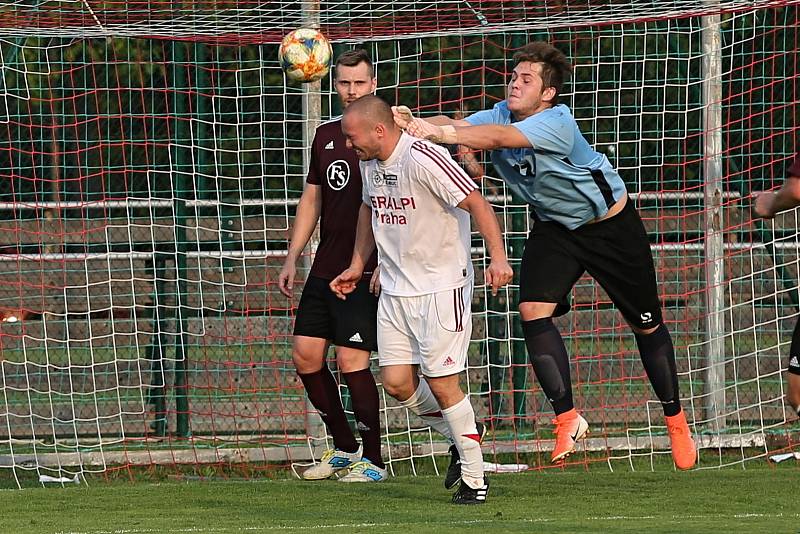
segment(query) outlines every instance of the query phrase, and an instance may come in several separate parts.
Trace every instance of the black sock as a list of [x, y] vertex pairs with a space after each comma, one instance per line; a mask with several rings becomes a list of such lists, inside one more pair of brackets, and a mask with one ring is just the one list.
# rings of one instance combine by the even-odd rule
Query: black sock
[[574, 408], [571, 386], [569, 359], [562, 337], [550, 317], [521, 322], [529, 357], [539, 383], [550, 401], [556, 415], [566, 412]]
[[337, 383], [327, 365], [323, 365], [322, 369], [313, 373], [303, 374], [297, 373], [304, 385], [311, 404], [318, 410], [323, 421], [332, 435], [335, 447], [348, 453], [357, 452], [358, 444], [348, 422], [342, 405]]
[[358, 431], [362, 439], [363, 449], [363, 457], [369, 460], [378, 467], [384, 468], [381, 452], [381, 440], [379, 406], [379, 397], [374, 376], [368, 367], [367, 369], [341, 374], [349, 388]]
[[669, 332], [662, 322], [655, 331], [647, 335], [636, 333], [635, 335], [640, 354], [646, 373], [657, 396], [661, 402], [665, 416], [674, 416], [681, 412], [676, 364], [673, 345]]

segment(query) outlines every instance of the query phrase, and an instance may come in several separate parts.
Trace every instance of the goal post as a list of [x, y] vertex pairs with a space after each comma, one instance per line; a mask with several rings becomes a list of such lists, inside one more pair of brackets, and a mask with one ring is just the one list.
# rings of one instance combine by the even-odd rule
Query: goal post
[[[282, 5], [233, 0], [226, 2], [147, 3], [124, 11], [119, 4], [60, 2], [46, 10], [0, 7], [0, 471], [26, 486], [41, 474], [84, 474], [137, 466], [163, 466], [179, 471], [234, 467], [252, 475], [310, 459], [327, 438], [292, 367], [290, 338], [297, 301], [283, 298], [276, 286], [308, 164], [308, 151], [316, 125], [340, 113], [330, 75], [314, 86], [286, 81], [277, 60], [278, 41], [317, 12], [318, 24], [338, 52], [363, 45], [375, 60], [379, 96], [427, 115], [477, 112], [503, 100], [513, 53], [530, 40], [546, 39], [566, 53], [576, 65], [564, 97], [590, 143], [618, 168], [649, 232], [666, 324], [674, 336], [682, 399], [700, 447], [700, 467], [742, 465], [798, 443], [783, 400], [787, 351], [798, 310], [798, 212], [790, 211], [767, 223], [752, 219], [750, 194], [779, 186], [797, 146], [799, 2], [646, 3], [616, 0], [599, 9], [576, 2], [545, 3], [524, 10], [506, 2], [391, 2], [363, 12], [355, 4], [303, 3]], [[632, 334], [601, 288], [584, 276], [572, 291], [573, 312], [557, 321], [570, 355], [576, 405], [589, 421], [593, 435], [570, 461], [578, 466], [604, 462], [615, 468], [671, 469], [662, 412], [642, 368]], [[473, 303], [474, 333], [465, 385], [478, 416], [491, 428], [484, 450], [487, 460], [546, 467], [553, 442], [550, 406], [532, 374], [519, 323], [516, 282], [493, 297], [479, 277]], [[429, 466], [448, 445], [381, 390], [383, 441], [392, 470]], [[512, 266], [518, 274], [531, 211], [499, 181], [485, 153], [475, 153], [487, 170], [480, 186], [498, 214]], [[472, 242], [476, 273], [488, 262], [478, 234]], [[310, 266], [313, 245], [302, 260]]]

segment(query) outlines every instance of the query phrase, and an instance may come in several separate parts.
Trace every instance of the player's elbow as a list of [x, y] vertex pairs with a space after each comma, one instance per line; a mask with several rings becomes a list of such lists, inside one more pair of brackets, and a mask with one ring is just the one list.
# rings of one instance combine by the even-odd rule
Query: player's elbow
[[785, 185], [785, 189], [789, 196], [789, 197], [795, 205], [800, 204], [800, 177], [793, 176], [788, 178]]

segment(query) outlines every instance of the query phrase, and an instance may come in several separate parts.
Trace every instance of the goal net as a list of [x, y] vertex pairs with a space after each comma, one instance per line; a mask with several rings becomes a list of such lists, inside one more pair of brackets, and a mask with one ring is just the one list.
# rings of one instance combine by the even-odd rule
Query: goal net
[[[183, 474], [237, 468], [247, 475], [311, 460], [329, 441], [291, 365], [291, 329], [297, 301], [283, 298], [276, 283], [305, 174], [314, 126], [341, 112], [329, 79], [303, 86], [286, 80], [276, 59], [278, 43], [284, 34], [312, 19], [332, 41], [335, 54], [362, 45], [375, 59], [380, 96], [423, 115], [470, 113], [502, 101], [514, 51], [531, 40], [551, 40], [576, 66], [565, 96], [589, 142], [618, 168], [650, 234], [667, 326], [674, 337], [684, 406], [699, 443], [701, 468], [745, 463], [797, 445], [783, 383], [791, 332], [799, 313], [797, 213], [792, 211], [766, 223], [752, 219], [750, 193], [779, 186], [798, 145], [798, 2], [543, 2], [532, 8], [507, 2], [264, 3], [241, 0], [214, 2], [126, 2], [21, 0], [0, 8], [0, 474], [23, 486], [45, 475], [64, 478], [143, 466], [168, 466]], [[575, 403], [590, 423], [591, 437], [569, 461], [574, 464], [606, 463], [613, 469], [672, 469], [661, 410], [644, 373], [632, 334], [601, 288], [585, 276], [573, 290], [573, 312], [557, 321], [570, 353]], [[550, 406], [532, 374], [520, 329], [514, 284], [493, 298], [479, 278], [473, 303], [474, 331], [465, 383], [478, 416], [491, 429], [483, 450], [488, 461], [546, 467], [553, 442]], [[448, 445], [382, 392], [383, 441], [391, 469], [429, 467]], [[516, 273], [530, 224], [528, 207], [503, 186], [483, 153], [474, 154], [486, 165], [481, 188], [496, 209]], [[472, 255], [478, 271], [487, 263], [482, 242], [476, 235]]]

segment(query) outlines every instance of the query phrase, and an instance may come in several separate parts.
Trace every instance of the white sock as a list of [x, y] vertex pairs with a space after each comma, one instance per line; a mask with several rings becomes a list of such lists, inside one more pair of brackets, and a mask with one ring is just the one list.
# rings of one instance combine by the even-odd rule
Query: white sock
[[444, 436], [451, 443], [453, 443], [452, 434], [448, 425], [443, 416], [442, 411], [427, 382], [423, 379], [420, 379], [418, 387], [414, 394], [408, 399], [399, 403], [420, 417], [425, 423]]
[[455, 441], [461, 460], [462, 481], [472, 488], [477, 489], [484, 485], [483, 457], [479, 441], [479, 436], [476, 426], [474, 411], [467, 396], [461, 402], [441, 411], [449, 426]]

